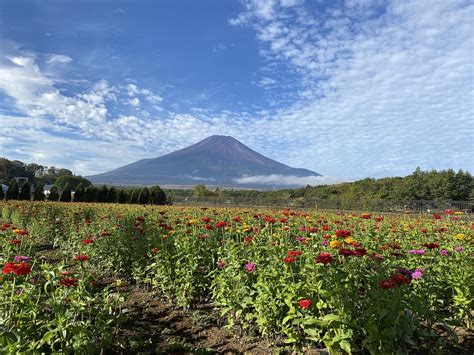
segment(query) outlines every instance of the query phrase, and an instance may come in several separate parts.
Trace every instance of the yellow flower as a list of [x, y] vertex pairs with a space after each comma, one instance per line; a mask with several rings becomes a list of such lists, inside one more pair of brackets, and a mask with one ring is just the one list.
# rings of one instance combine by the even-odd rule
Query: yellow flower
[[349, 238], [345, 238], [344, 241], [346, 244], [354, 244], [356, 241], [351, 237], [347, 237]]
[[464, 215], [464, 212], [460, 211], [456, 211], [455, 214], [456, 215]]
[[333, 249], [337, 249], [341, 247], [341, 243], [339, 241], [335, 240], [333, 241], [331, 241], [330, 244], [330, 248]]
[[463, 240], [465, 237], [465, 235], [460, 233], [460, 234], [455, 235], [454, 238], [456, 240]]

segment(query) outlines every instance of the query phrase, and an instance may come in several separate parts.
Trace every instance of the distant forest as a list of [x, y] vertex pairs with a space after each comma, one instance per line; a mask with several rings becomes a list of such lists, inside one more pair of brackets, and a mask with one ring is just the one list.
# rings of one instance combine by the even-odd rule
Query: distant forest
[[[20, 161], [11, 161], [4, 158], [0, 158], [0, 183], [9, 187], [5, 193], [0, 187], [0, 200], [5, 198], [11, 200], [28, 200], [32, 199], [37, 201], [86, 202], [128, 203], [135, 204], [157, 204], [162, 205], [166, 203], [166, 196], [163, 190], [159, 186], [132, 188], [124, 188], [108, 187], [104, 185], [98, 187], [93, 185], [90, 181], [82, 177], [73, 175], [72, 171], [60, 168], [43, 166], [34, 163], [30, 164], [26, 164]], [[44, 189], [46, 185], [49, 189]]]
[[[14, 178], [23, 177], [28, 178], [30, 190], [41, 190], [44, 185], [48, 183], [52, 184], [53, 199], [60, 200], [65, 191], [67, 200], [68, 191], [75, 191], [77, 201], [115, 202], [128, 203], [168, 203], [188, 197], [199, 198], [236, 198], [261, 199], [266, 201], [279, 200], [290, 200], [299, 202], [319, 200], [334, 201], [369, 201], [380, 200], [391, 201], [424, 200], [447, 201], [474, 201], [474, 178], [469, 172], [461, 170], [456, 172], [452, 169], [437, 171], [422, 171], [419, 167], [411, 174], [405, 177], [393, 177], [377, 179], [369, 178], [353, 182], [332, 185], [308, 186], [302, 188], [271, 191], [251, 190], [228, 190], [197, 185], [191, 190], [160, 189], [160, 186], [133, 188], [123, 188], [100, 186], [94, 186], [87, 180], [79, 176], [74, 176], [71, 170], [60, 168], [43, 166], [35, 163], [27, 164], [20, 161], [12, 161], [0, 157], [0, 183], [10, 186], [14, 183]], [[21, 186], [17, 186], [19, 195], [21, 191]]]
[[461, 170], [456, 173], [453, 169], [437, 171], [423, 171], [418, 167], [413, 173], [405, 177], [393, 177], [377, 179], [368, 178], [353, 182], [330, 185], [308, 186], [302, 188], [271, 191], [243, 190], [232, 190], [212, 189], [202, 185], [198, 185], [192, 190], [166, 190], [171, 197], [180, 197], [184, 196], [195, 197], [226, 197], [270, 199], [351, 201], [358, 200], [383, 200], [396, 201], [419, 200], [454, 201], [474, 201], [474, 179], [471, 173]]

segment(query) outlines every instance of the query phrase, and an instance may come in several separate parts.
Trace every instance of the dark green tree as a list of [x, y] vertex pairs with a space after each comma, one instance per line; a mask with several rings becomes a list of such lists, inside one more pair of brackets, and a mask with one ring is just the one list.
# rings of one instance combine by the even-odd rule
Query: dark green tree
[[128, 202], [128, 197], [124, 189], [120, 189], [118, 192], [117, 197], [117, 202], [123, 204]]
[[151, 204], [162, 205], [164, 205], [166, 202], [166, 195], [164, 191], [157, 185], [150, 188], [150, 200]]
[[21, 187], [18, 199], [21, 200], [31, 200], [31, 190], [30, 186], [26, 181]]
[[107, 186], [106, 185], [102, 185], [98, 190], [97, 198], [97, 202], [107, 202], [108, 190]]
[[69, 184], [66, 184], [61, 192], [60, 196], [59, 201], [64, 202], [71, 202], [72, 198], [72, 193]]
[[134, 204], [138, 203], [138, 199], [140, 194], [140, 189], [133, 189], [130, 193], [130, 198], [129, 202], [132, 204]]
[[52, 186], [50, 190], [50, 192], [47, 199], [49, 200], [47, 201], [58, 201], [59, 199], [59, 192], [56, 186]]
[[6, 197], [9, 200], [17, 200], [19, 196], [19, 189], [18, 184], [15, 179], [12, 179], [9, 185], [9, 188], [7, 192]]
[[42, 185], [38, 185], [35, 189], [34, 195], [33, 198], [34, 201], [44, 201], [45, 199], [44, 190], [44, 186]]
[[0, 184], [0, 201], [4, 199], [5, 196], [1, 182]]
[[87, 202], [96, 202], [97, 200], [98, 193], [98, 189], [92, 185], [90, 186], [88, 186], [85, 190], [85, 196], [84, 201]]
[[138, 203], [141, 204], [148, 204], [150, 195], [148, 188], [145, 187], [141, 189], [138, 198]]
[[116, 188], [112, 186], [108, 191], [107, 197], [106, 201], [110, 203], [115, 203], [117, 199], [117, 192]]
[[74, 196], [73, 198], [74, 202], [84, 202], [85, 196], [85, 192], [84, 188], [81, 187], [75, 191]]

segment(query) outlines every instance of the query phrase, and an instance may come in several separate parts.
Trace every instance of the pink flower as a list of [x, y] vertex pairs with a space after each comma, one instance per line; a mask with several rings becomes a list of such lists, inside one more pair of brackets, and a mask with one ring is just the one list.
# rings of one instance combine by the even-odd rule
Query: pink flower
[[426, 250], [420, 249], [416, 250], [409, 250], [408, 253], [414, 255], [422, 255], [426, 252], [424, 251]]
[[411, 275], [412, 279], [418, 280], [419, 279], [423, 276], [423, 269], [417, 268]]
[[252, 273], [256, 271], [256, 264], [255, 264], [251, 262], [250, 262], [246, 264], [245, 264], [244, 268], [247, 273]]
[[449, 256], [449, 251], [445, 249], [443, 249], [439, 251], [440, 254], [444, 256]]

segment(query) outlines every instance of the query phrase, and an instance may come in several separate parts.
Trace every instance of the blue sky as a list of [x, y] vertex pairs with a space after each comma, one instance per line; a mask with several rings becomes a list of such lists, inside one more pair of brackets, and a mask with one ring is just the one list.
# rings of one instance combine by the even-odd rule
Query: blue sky
[[302, 0], [108, 1], [4, 1], [0, 5], [0, 157], [69, 168], [82, 175], [98, 173], [144, 158], [155, 157], [186, 146], [213, 134], [231, 135], [261, 153], [291, 166], [308, 168], [325, 175], [324, 180], [304, 181], [314, 183], [361, 178], [407, 175], [418, 166], [424, 169], [474, 169], [474, 6], [472, 1], [444, 0], [385, 1], [377, 0], [306, 1]]

